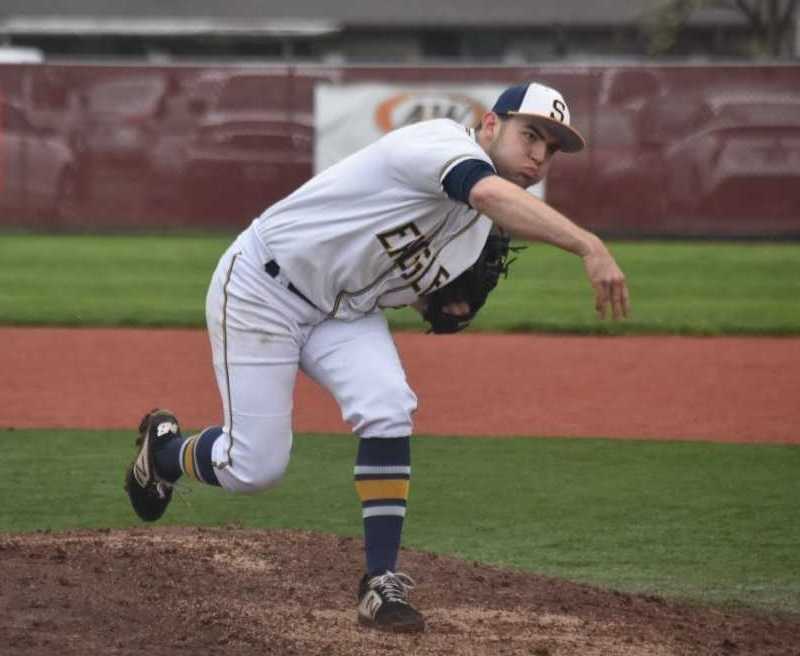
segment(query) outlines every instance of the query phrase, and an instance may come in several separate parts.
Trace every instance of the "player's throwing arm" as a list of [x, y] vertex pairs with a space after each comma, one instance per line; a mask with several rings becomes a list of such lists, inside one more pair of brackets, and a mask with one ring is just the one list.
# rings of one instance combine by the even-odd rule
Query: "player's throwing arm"
[[582, 257], [587, 275], [595, 291], [595, 306], [599, 316], [605, 319], [609, 306], [614, 319], [628, 317], [630, 302], [625, 276], [603, 242], [595, 235], [578, 226], [556, 210], [519, 187], [498, 176], [489, 176], [476, 183], [470, 195], [470, 204], [488, 216], [496, 223], [516, 237], [524, 240], [546, 242]]

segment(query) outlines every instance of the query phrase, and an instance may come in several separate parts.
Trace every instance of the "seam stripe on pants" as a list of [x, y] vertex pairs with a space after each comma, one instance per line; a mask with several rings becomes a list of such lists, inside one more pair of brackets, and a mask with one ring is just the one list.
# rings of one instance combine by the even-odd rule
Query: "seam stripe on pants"
[[233, 269], [237, 259], [242, 253], [236, 253], [233, 257], [226, 276], [226, 280], [223, 289], [223, 315], [222, 320], [223, 342], [224, 364], [226, 387], [226, 392], [230, 417], [229, 426], [229, 444], [227, 452], [227, 466], [233, 466], [231, 454], [234, 439], [233, 428], [233, 413], [228, 358], [227, 321], [228, 289]]

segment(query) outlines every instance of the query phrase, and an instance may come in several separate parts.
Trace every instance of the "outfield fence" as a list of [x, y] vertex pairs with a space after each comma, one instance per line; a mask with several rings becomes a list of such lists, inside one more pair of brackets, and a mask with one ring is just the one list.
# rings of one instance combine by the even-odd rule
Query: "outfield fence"
[[607, 236], [798, 237], [800, 229], [800, 65], [702, 65], [486, 67], [353, 67], [306, 65], [90, 65], [38, 63], [0, 65], [0, 228], [42, 231], [117, 231], [192, 228], [238, 230], [267, 206], [295, 190], [318, 169], [386, 131], [417, 120], [445, 116], [469, 125], [476, 122], [502, 87], [533, 78], [560, 88], [569, 103], [573, 124], [587, 137], [588, 147], [578, 155], [558, 155], [542, 193], [549, 202], [579, 222]]

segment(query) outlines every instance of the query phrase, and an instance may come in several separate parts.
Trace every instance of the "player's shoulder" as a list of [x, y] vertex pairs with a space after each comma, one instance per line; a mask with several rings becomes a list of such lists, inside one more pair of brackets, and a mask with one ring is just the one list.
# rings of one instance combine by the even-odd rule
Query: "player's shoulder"
[[422, 121], [399, 128], [386, 135], [383, 140], [388, 151], [392, 152], [403, 151], [409, 156], [413, 153], [426, 153], [432, 156], [437, 153], [464, 152], [472, 152], [479, 148], [474, 140], [468, 128], [453, 120], [444, 118]]
[[396, 129], [392, 134], [397, 138], [407, 138], [413, 136], [418, 136], [421, 138], [429, 138], [438, 136], [442, 138], [459, 138], [470, 139], [470, 134], [469, 129], [454, 120], [446, 118], [437, 118], [418, 122]]

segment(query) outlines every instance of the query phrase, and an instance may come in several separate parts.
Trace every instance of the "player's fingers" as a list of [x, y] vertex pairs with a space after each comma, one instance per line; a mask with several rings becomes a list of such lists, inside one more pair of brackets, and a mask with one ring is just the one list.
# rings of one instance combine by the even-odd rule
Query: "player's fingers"
[[623, 316], [627, 318], [630, 313], [630, 297], [628, 288], [627, 284], [623, 283], [622, 288], [622, 302]]
[[624, 280], [612, 282], [611, 291], [611, 298], [612, 310], [614, 319], [618, 319], [627, 317], [627, 302], [626, 298], [627, 290]]
[[605, 319], [606, 315], [606, 308], [609, 302], [608, 287], [606, 283], [600, 283], [595, 286], [595, 309], [600, 319]]

